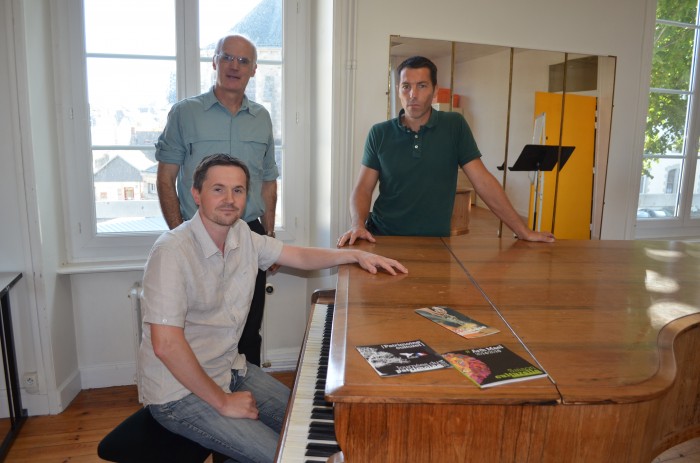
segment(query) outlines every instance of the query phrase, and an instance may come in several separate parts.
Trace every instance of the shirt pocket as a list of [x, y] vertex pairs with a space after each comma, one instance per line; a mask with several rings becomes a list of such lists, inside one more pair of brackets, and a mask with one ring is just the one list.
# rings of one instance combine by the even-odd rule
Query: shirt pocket
[[268, 138], [264, 136], [253, 133], [247, 133], [242, 135], [238, 140], [233, 140], [231, 146], [231, 155], [238, 158], [244, 162], [250, 171], [251, 178], [261, 178], [264, 168], [264, 164], [265, 156], [268, 150]]
[[214, 154], [226, 154], [231, 155], [231, 144], [228, 138], [209, 137], [204, 138], [200, 138], [191, 141], [188, 145], [188, 155], [200, 160], [206, 156]]

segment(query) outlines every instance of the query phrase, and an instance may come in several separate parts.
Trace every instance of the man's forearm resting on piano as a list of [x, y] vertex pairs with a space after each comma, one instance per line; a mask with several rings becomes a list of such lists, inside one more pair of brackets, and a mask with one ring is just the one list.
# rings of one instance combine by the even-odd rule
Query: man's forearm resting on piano
[[397, 271], [401, 273], [408, 273], [408, 270], [402, 264], [395, 260], [367, 252], [355, 249], [345, 249], [307, 248], [285, 245], [277, 261], [278, 264], [304, 270], [312, 270], [326, 268], [344, 264], [357, 263], [364, 269], [370, 273], [376, 274], [379, 267], [392, 275], [397, 275]]

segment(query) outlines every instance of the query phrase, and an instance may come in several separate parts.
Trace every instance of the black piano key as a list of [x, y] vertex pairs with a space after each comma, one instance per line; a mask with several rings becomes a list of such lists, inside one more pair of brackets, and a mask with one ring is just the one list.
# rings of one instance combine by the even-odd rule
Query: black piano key
[[317, 390], [314, 392], [313, 403], [316, 406], [325, 406], [332, 407], [332, 402], [329, 402], [325, 400], [325, 392], [322, 390]]
[[313, 408], [312, 411], [311, 418], [314, 419], [318, 419], [333, 420], [333, 409]]
[[323, 440], [329, 440], [335, 442], [336, 438], [332, 424], [329, 428], [322, 428], [320, 427], [310, 428], [308, 432], [309, 435], [315, 435], [324, 436]]
[[323, 431], [334, 432], [334, 426], [332, 423], [317, 421], [311, 421], [309, 425], [309, 429]]
[[307, 446], [307, 450], [305, 454], [307, 456], [328, 457], [340, 451], [339, 445], [316, 443], [309, 443]]
[[311, 432], [311, 430], [308, 434], [308, 438], [311, 440], [319, 441], [323, 441], [336, 442], [334, 433], [328, 434], [329, 433]]

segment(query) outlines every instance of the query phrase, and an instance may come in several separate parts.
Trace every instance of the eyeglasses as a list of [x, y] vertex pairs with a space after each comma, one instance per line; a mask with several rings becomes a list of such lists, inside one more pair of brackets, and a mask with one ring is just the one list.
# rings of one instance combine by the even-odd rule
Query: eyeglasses
[[220, 60], [224, 60], [228, 63], [232, 63], [235, 59], [239, 65], [243, 66], [247, 66], [251, 64], [251, 60], [249, 58], [240, 56], [235, 56], [229, 55], [225, 53], [222, 53], [215, 55], [218, 56]]

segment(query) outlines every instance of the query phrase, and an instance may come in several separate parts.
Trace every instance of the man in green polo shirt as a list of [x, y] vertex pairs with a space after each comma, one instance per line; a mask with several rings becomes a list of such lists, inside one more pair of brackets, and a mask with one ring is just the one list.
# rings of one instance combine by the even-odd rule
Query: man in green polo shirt
[[[434, 110], [431, 105], [437, 86], [437, 68], [428, 58], [416, 56], [407, 59], [396, 68], [399, 79], [398, 91], [403, 108], [397, 118], [374, 125], [368, 135], [359, 176], [350, 198], [352, 227], [338, 239], [338, 246], [351, 245], [359, 238], [374, 242], [374, 235], [435, 236], [449, 236], [458, 172], [457, 167], [461, 168], [470, 180], [476, 192], [492, 211], [522, 240], [551, 242], [555, 239], [552, 233], [531, 231], [512, 206], [499, 182], [485, 167], [469, 126], [460, 114]], [[378, 181], [379, 194], [370, 212], [371, 198]]]

